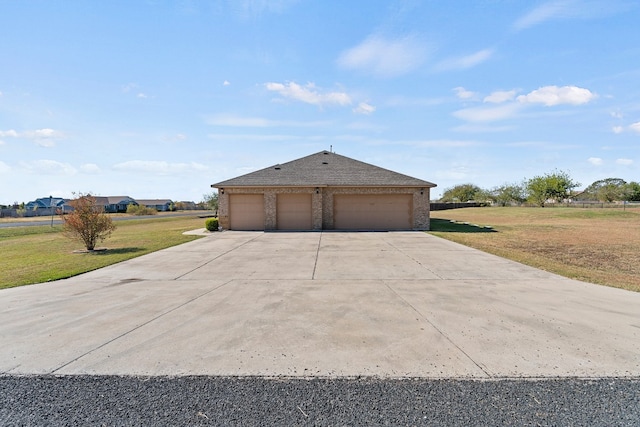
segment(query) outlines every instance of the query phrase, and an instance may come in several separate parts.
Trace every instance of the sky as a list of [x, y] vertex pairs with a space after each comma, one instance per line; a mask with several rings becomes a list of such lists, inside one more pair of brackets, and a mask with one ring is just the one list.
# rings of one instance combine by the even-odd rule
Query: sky
[[26, 202], [41, 197], [70, 197], [75, 193], [200, 201], [213, 183], [326, 150], [438, 184], [432, 191], [433, 200], [455, 184], [471, 183], [487, 189], [559, 170], [567, 173], [584, 188], [596, 180], [613, 177], [640, 182], [640, 2], [633, 0], [411, 0], [403, 1], [273, 0], [149, 1], [0, 0], [0, 204]]

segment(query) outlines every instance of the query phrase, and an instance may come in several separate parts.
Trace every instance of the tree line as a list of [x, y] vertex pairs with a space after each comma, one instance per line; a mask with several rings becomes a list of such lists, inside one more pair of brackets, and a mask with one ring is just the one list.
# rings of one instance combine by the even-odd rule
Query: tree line
[[469, 183], [454, 186], [445, 190], [440, 200], [442, 202], [466, 202], [471, 201], [494, 204], [504, 206], [528, 202], [543, 207], [550, 201], [560, 203], [569, 199], [575, 199], [605, 202], [628, 201], [640, 201], [640, 182], [628, 182], [619, 178], [608, 178], [596, 181], [590, 185], [582, 192], [574, 192], [581, 184], [573, 180], [567, 172], [556, 170], [545, 174], [526, 179], [519, 183], [506, 183], [492, 189], [483, 189], [478, 186]]

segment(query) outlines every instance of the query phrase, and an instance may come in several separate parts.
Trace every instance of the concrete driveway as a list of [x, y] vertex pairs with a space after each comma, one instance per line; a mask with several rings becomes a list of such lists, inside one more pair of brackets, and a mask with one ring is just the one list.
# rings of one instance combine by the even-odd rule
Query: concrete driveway
[[281, 376], [359, 376], [453, 378], [553, 377], [640, 377], [640, 294], [573, 281], [418, 232], [372, 233], [292, 233], [224, 232], [66, 280], [0, 291], [0, 372], [7, 374], [58, 374]]

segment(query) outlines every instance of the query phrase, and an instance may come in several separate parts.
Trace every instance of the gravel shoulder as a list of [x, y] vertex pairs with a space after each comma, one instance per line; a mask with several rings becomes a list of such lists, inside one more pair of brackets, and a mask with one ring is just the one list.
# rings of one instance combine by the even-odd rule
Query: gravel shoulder
[[165, 426], [188, 425], [439, 425], [577, 425], [602, 426], [607, 425], [640, 425], [640, 379], [555, 379], [533, 380], [449, 380], [409, 379], [387, 380], [372, 378], [334, 379], [282, 379], [222, 377], [37, 376], [0, 376], [0, 424], [4, 426], [43, 425], [144, 425]]

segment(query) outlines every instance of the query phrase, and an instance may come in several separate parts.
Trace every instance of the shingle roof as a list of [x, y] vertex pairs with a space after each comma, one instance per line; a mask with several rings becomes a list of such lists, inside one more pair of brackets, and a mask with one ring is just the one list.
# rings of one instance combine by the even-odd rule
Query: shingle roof
[[161, 205], [168, 204], [172, 203], [172, 200], [168, 199], [135, 199], [138, 204], [143, 205]]
[[104, 205], [115, 204], [128, 203], [134, 200], [128, 196], [93, 196], [96, 200], [96, 204], [99, 205]]
[[392, 171], [327, 151], [322, 151], [311, 155], [282, 164], [276, 165], [244, 175], [211, 185], [212, 188], [233, 187], [267, 187], [290, 186], [364, 186], [371, 187], [375, 186], [408, 187], [435, 187], [436, 184]]

